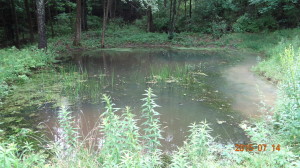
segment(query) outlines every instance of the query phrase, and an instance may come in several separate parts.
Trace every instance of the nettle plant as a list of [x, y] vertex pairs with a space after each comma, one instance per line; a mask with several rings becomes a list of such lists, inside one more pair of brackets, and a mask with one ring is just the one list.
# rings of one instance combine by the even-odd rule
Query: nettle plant
[[293, 47], [289, 46], [291, 47], [286, 48], [284, 52], [282, 53], [281, 58], [282, 67], [286, 77], [285, 77], [280, 86], [279, 97], [280, 97], [277, 111], [275, 115], [276, 120], [275, 124], [279, 130], [279, 132], [287, 137], [287, 141], [293, 145], [298, 146], [300, 145], [300, 109], [300, 68], [300, 53], [295, 51], [294, 51]]
[[[61, 110], [59, 112], [59, 121], [60, 129], [59, 138], [54, 149], [55, 156], [53, 163], [59, 167], [70, 166], [78, 167], [82, 166], [91, 165], [98, 167], [123, 167], [130, 168], [134, 167], [141, 168], [149, 168], [167, 166], [173, 167], [188, 166], [198, 166], [202, 165], [204, 160], [210, 155], [209, 146], [213, 139], [209, 134], [211, 130], [206, 122], [199, 124], [192, 124], [190, 128], [191, 135], [181, 148], [171, 156], [174, 159], [170, 159], [173, 163], [165, 163], [163, 159], [163, 154], [161, 148], [162, 131], [158, 113], [154, 108], [159, 107], [155, 102], [156, 95], [153, 94], [153, 90], [149, 87], [144, 95], [145, 97], [141, 100], [144, 102], [141, 108], [141, 118], [142, 124], [139, 126], [135, 115], [131, 111], [128, 106], [124, 109], [114, 108], [115, 104], [111, 102], [111, 98], [104, 94], [102, 99], [105, 104], [105, 111], [100, 117], [101, 123], [96, 126], [92, 131], [96, 130], [97, 132], [102, 134], [101, 138], [95, 136], [93, 139], [99, 142], [87, 143], [87, 138], [79, 136], [78, 129], [79, 129], [66, 104], [62, 104]], [[122, 109], [122, 115], [116, 114]], [[86, 146], [91, 143], [93, 146]]]
[[[155, 94], [154, 96], [152, 89], [149, 88], [146, 92], [145, 96], [147, 96], [141, 100], [145, 102], [142, 106], [142, 110], [143, 130], [137, 124], [137, 120], [134, 114], [131, 112], [129, 107], [125, 108], [122, 115], [118, 115], [115, 113], [121, 109], [119, 109], [114, 107], [110, 97], [106, 95], [103, 95], [103, 101], [105, 104], [106, 111], [100, 116], [101, 123], [97, 127], [98, 131], [104, 135], [99, 141], [99, 138], [95, 138], [100, 143], [92, 143], [95, 144], [100, 144], [97, 150], [84, 151], [87, 143], [83, 140], [87, 138], [79, 137], [78, 128], [76, 125], [75, 120], [68, 108], [66, 104], [62, 105], [58, 116], [60, 128], [58, 139], [56, 141], [53, 150], [55, 151], [57, 162], [60, 166], [67, 165], [75, 165], [82, 161], [83, 156], [88, 152], [93, 159], [88, 159], [94, 163], [91, 165], [100, 165], [104, 167], [158, 167], [162, 164], [161, 159], [162, 152], [159, 148], [160, 144], [160, 139], [162, 139], [160, 124], [158, 119], [159, 113], [153, 109], [159, 106], [154, 101]], [[90, 147], [87, 149], [91, 149], [94, 147]]]
[[[147, 96], [141, 100], [145, 102], [142, 106], [142, 117], [144, 121], [143, 125], [145, 129], [141, 130], [137, 123], [137, 119], [135, 119], [135, 115], [130, 112], [130, 108], [126, 107], [124, 114], [120, 116], [114, 113], [119, 109], [113, 107], [114, 105], [111, 101], [110, 97], [105, 95], [104, 94], [103, 99], [106, 104], [106, 111], [102, 115], [103, 119], [100, 127], [102, 132], [104, 133], [104, 142], [100, 150], [100, 158], [101, 162], [104, 167], [148, 167], [157, 167], [162, 164], [160, 160], [162, 152], [158, 147], [161, 145], [159, 140], [162, 139], [160, 125], [159, 121], [157, 117], [160, 114], [153, 109], [158, 106], [154, 100], [154, 96], [152, 89], [149, 88], [146, 92], [145, 96]], [[144, 134], [139, 133], [143, 132]]]

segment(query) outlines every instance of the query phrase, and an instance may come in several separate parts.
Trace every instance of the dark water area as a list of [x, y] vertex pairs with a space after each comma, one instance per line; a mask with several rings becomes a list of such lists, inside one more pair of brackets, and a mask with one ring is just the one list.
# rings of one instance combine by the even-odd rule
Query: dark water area
[[[276, 95], [276, 88], [265, 80], [260, 78], [251, 72], [251, 67], [256, 64], [256, 56], [235, 51], [208, 51], [165, 49], [133, 49], [120, 51], [108, 50], [102, 50], [79, 53], [74, 53], [73, 58], [73, 63], [79, 70], [88, 74], [88, 80], [94, 80], [100, 74], [104, 74], [107, 78], [110, 84], [103, 86], [101, 90], [94, 90], [93, 94], [106, 94], [111, 96], [113, 102], [119, 108], [125, 108], [125, 106], [130, 106], [133, 113], [139, 118], [141, 113], [142, 99], [146, 89], [150, 87], [154, 90], [154, 94], [157, 95], [156, 103], [161, 106], [156, 109], [160, 114], [160, 120], [162, 125], [164, 138], [161, 142], [164, 150], [174, 150], [177, 146], [181, 146], [186, 138], [189, 134], [188, 127], [191, 123], [205, 121], [209, 123], [212, 129], [212, 136], [215, 137], [217, 142], [233, 144], [247, 142], [248, 138], [239, 124], [244, 120], [262, 115], [259, 111], [260, 95], [264, 95], [267, 105], [273, 105]], [[95, 127], [95, 123], [99, 121], [99, 117], [104, 111], [104, 104], [92, 102], [87, 99], [82, 99], [78, 98], [79, 101], [73, 105], [71, 109], [78, 120], [80, 119], [82, 134], [86, 135]], [[188, 84], [176, 81], [172, 78], [165, 81], [159, 81], [152, 77], [159, 74], [153, 73], [164, 67], [168, 67], [172, 71], [179, 67], [187, 67], [192, 71], [198, 69], [193, 74], [194, 82]], [[52, 110], [46, 110], [41, 113], [45, 117], [44, 122], [54, 135], [58, 129], [57, 112]], [[65, 96], [63, 101], [68, 102], [68, 96]], [[122, 109], [116, 113], [122, 114]], [[96, 83], [91, 81], [90, 86]]]

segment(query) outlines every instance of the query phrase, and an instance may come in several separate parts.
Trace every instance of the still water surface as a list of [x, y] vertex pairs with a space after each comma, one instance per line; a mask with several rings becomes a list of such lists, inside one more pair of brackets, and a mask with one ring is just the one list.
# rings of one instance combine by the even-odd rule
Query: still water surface
[[[267, 105], [273, 105], [276, 96], [275, 87], [268, 82], [260, 78], [251, 72], [251, 67], [256, 64], [256, 56], [249, 54], [233, 51], [200, 51], [167, 49], [136, 49], [120, 51], [106, 50], [93, 51], [82, 53], [75, 53], [73, 63], [80, 69], [87, 72], [89, 76], [89, 80], [94, 80], [94, 77], [100, 74], [104, 74], [110, 78], [110, 85], [104, 88], [96, 94], [107, 94], [111, 96], [113, 101], [118, 108], [131, 107], [132, 111], [139, 119], [142, 102], [140, 100], [148, 87], [153, 88], [154, 92], [157, 96], [156, 103], [162, 107], [155, 109], [161, 114], [160, 120], [164, 129], [162, 142], [164, 150], [173, 150], [178, 146], [182, 145], [188, 134], [188, 127], [191, 123], [196, 122], [207, 121], [213, 130], [212, 135], [218, 142], [225, 143], [240, 143], [248, 140], [243, 131], [239, 126], [242, 121], [256, 116], [260, 116], [258, 105], [260, 102], [260, 95], [264, 95]], [[91, 103], [87, 100], [83, 101], [82, 100], [72, 107], [75, 116], [81, 119], [81, 130], [85, 135], [92, 129], [105, 109], [103, 103]], [[157, 70], [164, 67], [169, 67], [173, 70], [178, 67], [196, 67], [198, 73], [194, 73], [197, 82], [188, 85], [172, 80], [162, 82], [153, 80], [150, 76]], [[57, 131], [57, 112], [50, 111], [45, 112], [46, 117], [45, 122], [53, 132]], [[121, 114], [122, 110], [117, 113]]]

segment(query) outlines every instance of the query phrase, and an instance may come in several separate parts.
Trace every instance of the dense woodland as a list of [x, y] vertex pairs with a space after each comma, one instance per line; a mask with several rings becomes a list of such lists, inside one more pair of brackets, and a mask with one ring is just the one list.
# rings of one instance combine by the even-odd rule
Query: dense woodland
[[113, 20], [117, 25], [128, 24], [133, 24], [149, 32], [153, 32], [168, 33], [171, 40], [175, 33], [189, 32], [206, 33], [219, 37], [223, 34], [233, 32], [251, 32], [272, 31], [280, 29], [293, 28], [299, 26], [300, 4], [297, 0], [216, 0], [209, 1], [199, 0], [173, 0], [167, 1], [149, 0], [132, 1], [110, 0], [73, 0], [67, 1], [43, 0], [39, 1], [29, 0], [10, 0], [8, 1], [0, 1], [1, 20], [0, 24], [1, 40], [2, 47], [12, 45], [18, 46], [39, 40], [41, 49], [46, 46], [46, 39], [64, 34], [72, 33], [76, 32], [74, 45], [78, 45], [80, 40], [81, 31], [96, 30], [103, 30], [102, 39], [104, 39], [106, 24]]
[[[176, 168], [193, 167], [263, 168], [267, 167], [271, 168], [300, 167], [300, 24], [300, 0], [126, 0], [0, 0], [0, 168], [13, 167], [111, 167], [141, 168], [164, 167]], [[257, 57], [257, 65], [250, 70], [279, 89], [276, 104], [269, 108], [261, 97], [260, 111], [264, 114], [259, 118], [251, 119], [240, 126], [249, 138], [252, 145], [239, 152], [234, 151], [234, 144], [218, 144], [211, 135], [212, 130], [209, 123], [203, 122], [191, 125], [186, 141], [174, 151], [166, 153], [161, 150], [161, 142], [163, 129], [159, 119], [160, 114], [156, 111], [157, 105], [154, 89], [148, 88], [143, 95], [140, 118], [134, 115], [129, 107], [122, 109], [123, 115], [119, 115], [111, 97], [107, 95], [94, 95], [105, 86], [115, 87], [114, 72], [99, 75], [94, 88], [89, 87], [87, 82], [91, 77], [82, 69], [70, 64], [72, 55], [77, 52], [109, 49], [148, 48], [151, 47], [165, 47], [203, 52], [225, 53], [232, 51], [242, 54], [246, 52]], [[80, 136], [70, 106], [59, 102], [65, 93], [74, 98], [72, 105], [81, 104], [77, 101], [81, 92], [85, 92], [105, 105], [105, 112], [98, 118], [104, 122], [98, 123], [88, 137]], [[61, 130], [58, 140], [47, 139], [37, 124], [39, 110], [46, 107], [58, 112], [58, 124]], [[200, 71], [192, 72], [179, 67], [176, 74], [166, 67], [160, 67], [148, 78], [155, 80], [160, 74], [161, 80], [185, 82], [184, 86], [195, 84], [193, 75], [200, 74], [203, 80], [206, 75]], [[250, 151], [259, 144], [268, 144], [270, 151]], [[103, 141], [98, 140], [95, 131], [104, 135]], [[233, 62], [241, 58], [233, 57], [228, 62]], [[140, 127], [139, 121], [144, 121]], [[163, 73], [167, 74], [164, 80]], [[163, 72], [158, 70], [165, 68]]]

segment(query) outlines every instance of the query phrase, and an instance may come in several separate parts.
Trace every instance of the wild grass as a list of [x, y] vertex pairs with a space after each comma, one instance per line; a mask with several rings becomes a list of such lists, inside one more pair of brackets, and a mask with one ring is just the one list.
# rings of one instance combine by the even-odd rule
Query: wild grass
[[81, 70], [76, 66], [71, 64], [71, 65], [60, 68], [60, 73], [59, 77], [61, 78], [62, 88], [61, 93], [62, 91], [62, 95], [64, 95], [70, 98], [70, 100], [74, 103], [78, 101], [87, 100], [91, 102], [92, 103], [99, 103], [101, 99], [102, 95], [103, 89], [109, 86], [113, 87], [114, 81], [114, 74], [112, 71], [111, 79], [109, 79], [108, 75], [104, 74], [101, 71], [98, 75], [90, 76], [86, 70]]
[[201, 64], [197, 65], [189, 64], [182, 65], [176, 64], [177, 65], [157, 66], [152, 66], [150, 72], [150, 77], [148, 83], [166, 82], [167, 83], [178, 83], [182, 85], [191, 86], [198, 83], [198, 84], [202, 82], [201, 78], [206, 76], [206, 74], [202, 72], [202, 68]]
[[[278, 130], [280, 134], [284, 135], [286, 138], [286, 143], [290, 145], [294, 146], [299, 149], [300, 147], [300, 93], [300, 50], [295, 51], [291, 45], [290, 47], [286, 48], [284, 52], [281, 55], [281, 60], [284, 72], [285, 72], [285, 76], [284, 81], [280, 83], [279, 100], [277, 110], [275, 114], [275, 125]], [[300, 153], [298, 150], [298, 154]]]
[[261, 74], [273, 81], [278, 81], [283, 80], [285, 75], [281, 60], [281, 54], [287, 47], [292, 46], [297, 53], [300, 47], [300, 36], [299, 38], [300, 28], [292, 29], [278, 30], [273, 32], [265, 33], [238, 33], [230, 34], [225, 36], [221, 39], [225, 44], [229, 44], [233, 45], [238, 48], [243, 49], [251, 49], [252, 51], [261, 53], [264, 56], [262, 60], [254, 69], [257, 73]]
[[20, 50], [13, 47], [12, 48], [2, 49], [0, 51], [0, 106], [1, 104], [1, 99], [8, 95], [11, 90], [12, 90], [15, 83], [21, 83], [29, 79], [29, 77], [32, 73], [32, 70], [41, 68], [54, 62], [56, 55], [50, 52], [45, 52], [38, 50], [33, 47], [26, 48]]

